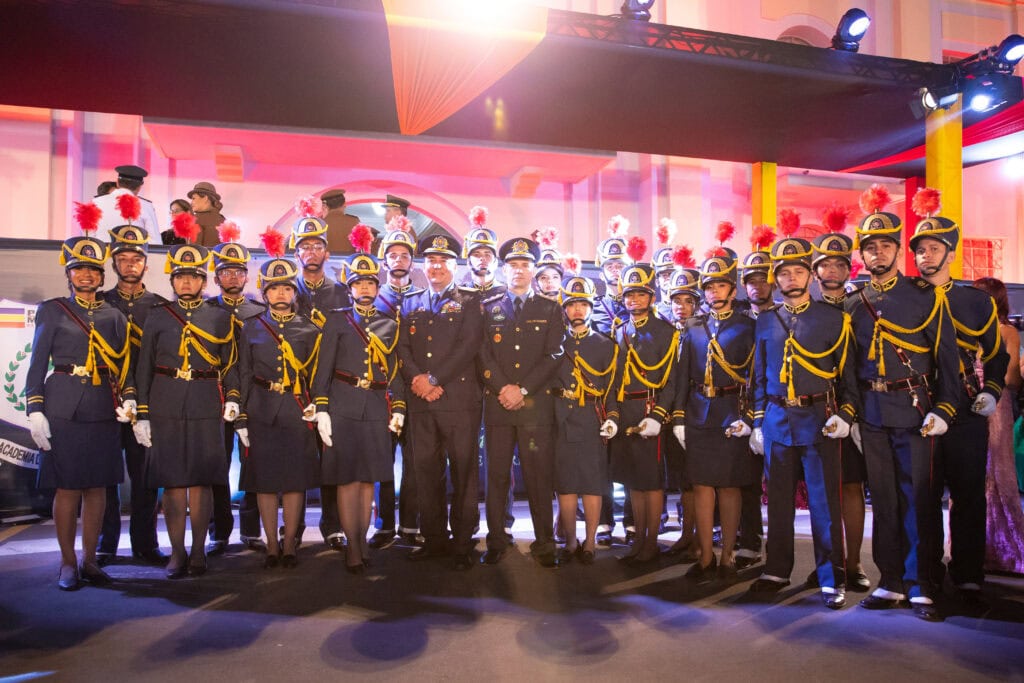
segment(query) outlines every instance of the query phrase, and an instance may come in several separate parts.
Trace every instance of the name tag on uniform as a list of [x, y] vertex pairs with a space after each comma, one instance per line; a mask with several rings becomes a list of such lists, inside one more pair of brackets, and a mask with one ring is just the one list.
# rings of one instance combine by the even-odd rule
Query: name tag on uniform
[[549, 321], [545, 319], [538, 319], [536, 320], [527, 320], [526, 323], [529, 324], [547, 324]]

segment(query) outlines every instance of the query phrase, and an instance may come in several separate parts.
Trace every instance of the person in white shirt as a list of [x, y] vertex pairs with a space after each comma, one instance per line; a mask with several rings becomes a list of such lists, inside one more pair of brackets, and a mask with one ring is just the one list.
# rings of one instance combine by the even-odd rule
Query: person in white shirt
[[[145, 169], [134, 165], [123, 165], [114, 168], [118, 175], [117, 182], [117, 188], [108, 194], [94, 198], [93, 203], [101, 209], [102, 213], [98, 226], [98, 234], [104, 234], [109, 230], [125, 224], [125, 220], [118, 209], [117, 200], [122, 195], [130, 193], [137, 196], [148, 173]], [[132, 221], [133, 225], [143, 228], [148, 232], [150, 244], [161, 244], [160, 235], [155, 209], [152, 202], [140, 196], [140, 214], [137, 221]]]

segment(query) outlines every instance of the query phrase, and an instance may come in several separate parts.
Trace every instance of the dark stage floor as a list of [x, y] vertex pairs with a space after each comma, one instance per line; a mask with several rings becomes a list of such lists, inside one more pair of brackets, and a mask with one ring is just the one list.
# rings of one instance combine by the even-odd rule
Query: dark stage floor
[[[123, 561], [108, 568], [116, 585], [64, 593], [56, 589], [58, 555], [51, 523], [0, 529], [0, 681], [44, 679], [98, 681], [301, 681], [352, 676], [393, 680], [546, 680], [576, 678], [632, 680], [1024, 680], [1024, 579], [994, 576], [985, 587], [986, 607], [971, 607], [950, 596], [941, 603], [948, 617], [940, 624], [920, 622], [904, 609], [877, 614], [855, 606], [861, 594], [849, 593], [850, 604], [838, 613], [824, 609], [816, 591], [792, 585], [770, 603], [749, 601], [745, 590], [761, 567], [742, 572], [740, 583], [695, 587], [682, 578], [687, 566], [664, 561], [658, 566], [634, 570], [615, 560], [625, 549], [600, 550], [595, 565], [542, 569], [528, 557], [529, 521], [525, 504], [516, 504], [518, 548], [497, 565], [456, 574], [444, 561], [408, 562], [401, 543], [376, 553], [364, 577], [347, 575], [342, 554], [323, 548], [316, 531], [317, 509], [309, 509], [309, 527], [296, 569], [262, 570], [262, 555], [235, 545], [200, 578], [165, 581], [162, 570]], [[798, 516], [796, 585], [809, 573], [812, 562], [806, 511]], [[878, 576], [865, 551], [865, 565], [873, 581]], [[666, 547], [678, 534], [668, 532], [663, 538]]]

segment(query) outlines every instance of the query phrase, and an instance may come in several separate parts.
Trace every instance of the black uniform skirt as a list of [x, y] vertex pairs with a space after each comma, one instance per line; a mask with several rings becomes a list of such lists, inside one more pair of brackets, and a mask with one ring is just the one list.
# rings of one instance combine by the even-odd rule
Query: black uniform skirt
[[358, 482], [393, 481], [394, 475], [391, 445], [391, 436], [387, 421], [375, 420], [353, 420], [332, 414], [333, 446], [324, 448], [321, 466], [321, 481], [323, 486], [335, 486]]
[[589, 402], [584, 406], [574, 406], [566, 411], [565, 419], [557, 425], [557, 436], [555, 456], [555, 490], [560, 494], [603, 495], [608, 485], [608, 448], [599, 434], [600, 424], [593, 405]]
[[661, 440], [672, 437], [669, 431], [663, 430], [659, 437], [646, 439], [638, 435], [626, 435], [620, 423], [620, 430], [616, 437], [612, 439], [609, 445], [611, 456], [611, 480], [619, 482], [628, 488], [645, 491], [663, 489], [665, 485], [665, 465]]
[[110, 486], [122, 483], [124, 475], [124, 463], [122, 455], [121, 424], [113, 420], [98, 422], [79, 422], [55, 417], [49, 418], [51, 451], [42, 451], [37, 485], [41, 488], [54, 488], [77, 490]]
[[295, 492], [302, 491], [320, 486], [320, 465], [313, 431], [304, 422], [294, 427], [262, 422], [249, 417], [248, 424], [250, 447], [241, 458], [240, 489], [247, 492], [264, 493]]
[[175, 488], [197, 486], [228, 485], [229, 462], [225, 452], [222, 418], [198, 418], [182, 419], [151, 417], [151, 425], [153, 446], [146, 451], [146, 485], [151, 488]]
[[749, 450], [749, 438], [724, 437], [724, 428], [705, 429], [686, 426], [687, 463], [690, 479], [694, 485], [699, 485], [723, 488], [742, 487], [759, 481], [762, 473], [761, 459], [757, 457]]

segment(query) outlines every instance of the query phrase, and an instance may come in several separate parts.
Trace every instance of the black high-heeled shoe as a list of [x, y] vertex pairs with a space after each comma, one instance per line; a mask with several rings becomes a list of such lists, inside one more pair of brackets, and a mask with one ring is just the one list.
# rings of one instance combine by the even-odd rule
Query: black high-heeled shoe
[[81, 582], [77, 565], [61, 565], [58, 576], [58, 588], [63, 591], [77, 591], [81, 586]]
[[188, 575], [189, 564], [187, 556], [182, 564], [177, 566], [173, 566], [169, 563], [165, 571], [165, 575], [167, 579], [174, 580], [181, 579]]
[[201, 576], [207, 572], [207, 559], [205, 554], [201, 556], [201, 561], [196, 561], [200, 558], [194, 558], [190, 556], [189, 558], [187, 571], [190, 576], [196, 577]]
[[268, 553], [264, 561], [263, 565], [264, 569], [270, 569], [277, 568], [280, 563], [281, 555], [279, 551], [278, 553]]
[[281, 561], [281, 566], [288, 569], [296, 567], [298, 563], [296, 554], [283, 554]]

